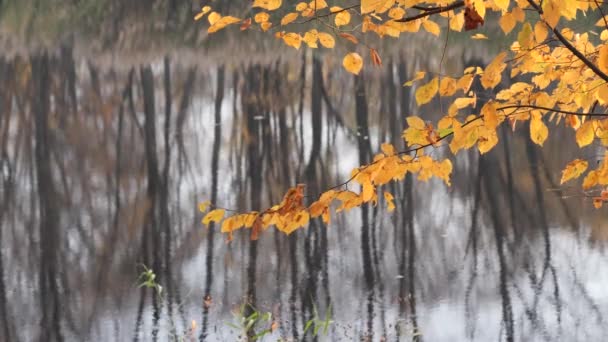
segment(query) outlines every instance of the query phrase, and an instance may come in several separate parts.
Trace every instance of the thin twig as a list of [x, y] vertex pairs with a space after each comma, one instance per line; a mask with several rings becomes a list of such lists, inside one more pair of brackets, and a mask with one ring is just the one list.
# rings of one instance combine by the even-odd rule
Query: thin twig
[[[580, 60], [591, 69], [594, 73], [608, 83], [608, 76], [595, 65], [583, 54], [577, 49], [561, 34], [557, 28], [552, 28], [541, 16], [541, 20], [549, 27], [564, 46], [569, 50]], [[532, 0], [527, 0], [534, 9], [541, 15], [543, 14], [542, 8]]]
[[409, 22], [435, 14], [449, 11], [464, 6], [464, 1], [457, 1], [450, 5], [446, 6], [442, 6], [430, 9], [422, 10], [424, 12], [417, 15], [396, 20], [394, 22]]

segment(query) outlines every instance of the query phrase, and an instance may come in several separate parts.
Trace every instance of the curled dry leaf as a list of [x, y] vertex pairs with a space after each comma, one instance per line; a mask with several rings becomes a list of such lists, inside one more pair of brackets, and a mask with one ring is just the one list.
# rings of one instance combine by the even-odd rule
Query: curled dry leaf
[[357, 38], [354, 35], [346, 33], [340, 33], [339, 36], [353, 43], [354, 44], [358, 44], [359, 42]]
[[484, 20], [476, 10], [475, 8], [471, 7], [466, 7], [464, 13], [464, 26], [467, 31], [476, 29], [480, 26], [484, 24]]
[[372, 48], [370, 48], [370, 54], [372, 61], [372, 63], [376, 66], [382, 66], [382, 61], [380, 56], [376, 50]]

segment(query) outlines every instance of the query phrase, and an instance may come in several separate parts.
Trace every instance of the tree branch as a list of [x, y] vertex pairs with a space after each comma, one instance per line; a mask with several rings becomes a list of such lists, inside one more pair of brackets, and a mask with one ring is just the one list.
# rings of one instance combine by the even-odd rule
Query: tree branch
[[446, 6], [442, 6], [433, 8], [420, 9], [424, 12], [417, 15], [396, 20], [394, 22], [409, 22], [435, 14], [449, 11], [464, 6], [464, 1], [457, 1], [452, 4]]
[[[595, 65], [583, 54], [578, 50], [561, 34], [557, 28], [552, 28], [541, 16], [541, 19], [553, 32], [560, 42], [597, 75], [605, 81], [608, 82], [608, 75], [602, 71]], [[534, 9], [541, 15], [543, 14], [542, 8], [532, 0], [527, 0]]]
[[546, 107], [533, 105], [508, 105], [510, 106], [505, 106], [497, 108], [497, 110], [515, 109], [524, 108], [541, 110], [545, 110], [558, 113], [569, 115], [576, 115], [594, 117], [608, 117], [608, 114], [602, 113], [581, 113], [570, 111], [561, 110], [553, 108]]

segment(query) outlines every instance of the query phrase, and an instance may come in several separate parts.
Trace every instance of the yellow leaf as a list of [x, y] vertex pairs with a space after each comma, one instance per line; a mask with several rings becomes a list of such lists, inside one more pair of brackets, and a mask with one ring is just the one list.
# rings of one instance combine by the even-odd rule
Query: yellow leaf
[[327, 48], [333, 48], [335, 45], [335, 40], [333, 36], [327, 33], [321, 32], [319, 32], [318, 35], [319, 43], [320, 41], [321, 45]]
[[403, 131], [403, 139], [407, 142], [408, 146], [416, 145], [420, 145], [422, 146], [430, 144], [428, 137], [428, 131], [424, 130], [420, 130], [415, 128], [410, 127]]
[[225, 213], [225, 209], [215, 209], [206, 214], [202, 221], [203, 225], [207, 225], [212, 222], [219, 222], [223, 217]]
[[200, 203], [198, 207], [200, 212], [205, 212], [211, 203], [211, 201], [206, 201], [201, 203]]
[[360, 72], [363, 66], [363, 60], [361, 56], [357, 53], [348, 53], [344, 58], [342, 63], [344, 68], [349, 72], [353, 74], [358, 75]]
[[302, 38], [299, 34], [295, 33], [286, 33], [282, 38], [286, 45], [291, 46], [297, 49], [299, 49], [301, 45]]
[[457, 89], [456, 84], [456, 80], [450, 77], [445, 77], [441, 79], [439, 88], [439, 92], [441, 96], [451, 96], [455, 93]]
[[486, 9], [484, 0], [473, 0], [473, 5], [475, 10], [479, 15], [482, 19], [485, 18]]
[[533, 42], [533, 37], [532, 28], [530, 23], [526, 22], [523, 26], [521, 31], [519, 32], [518, 37], [518, 41], [519, 45], [523, 48], [528, 48], [530, 47], [532, 42]]
[[514, 18], [519, 22], [523, 22], [525, 19], [525, 13], [521, 6], [521, 5], [513, 8], [512, 11]]
[[220, 18], [221, 20], [221, 16], [219, 13], [215, 12], [211, 12], [208, 17], [208, 20], [210, 25], [214, 25]]
[[230, 16], [225, 16], [220, 19], [211, 26], [208, 29], [208, 33], [213, 33], [218, 31], [222, 29], [228, 25], [237, 23], [241, 21], [241, 19]]
[[449, 186], [451, 185], [450, 180], [450, 176], [452, 172], [453, 168], [453, 166], [450, 160], [446, 159], [439, 163], [434, 163], [434, 168], [435, 168], [434, 172], [435, 176], [440, 178], [441, 179]]
[[318, 48], [317, 42], [318, 38], [318, 31], [315, 29], [311, 29], [310, 31], [306, 32], [302, 40], [311, 48]]
[[495, 129], [489, 129], [486, 127], [482, 126], [478, 128], [478, 142], [477, 146], [481, 154], [484, 154], [492, 149], [498, 142], [498, 137]]
[[471, 38], [477, 40], [483, 40], [481, 39], [485, 40], [490, 39], [487, 36], [481, 33], [478, 33], [473, 35], [472, 34]]
[[400, 7], [393, 7], [395, 8], [391, 8], [388, 13], [388, 16], [393, 19], [402, 19], [405, 14], [406, 13], [404, 9]]
[[541, 43], [547, 38], [548, 34], [548, 30], [545, 24], [540, 21], [538, 21], [535, 25], [534, 29], [534, 33], [535, 39], [537, 43]]
[[494, 0], [494, 3], [501, 11], [505, 12], [507, 11], [509, 6], [510, 0]]
[[194, 18], [195, 21], [197, 21], [201, 19], [204, 15], [204, 13], [202, 12], [200, 12], [196, 14]]
[[375, 192], [375, 188], [369, 180], [368, 181], [362, 184], [362, 190], [361, 197], [364, 203], [365, 202], [369, 202], [373, 197]]
[[384, 197], [387, 203], [387, 208], [389, 212], [391, 212], [395, 210], [394, 198], [392, 194], [388, 192], [384, 192]]
[[559, 184], [564, 184], [564, 183], [569, 181], [569, 180], [578, 178], [588, 167], [588, 162], [580, 159], [576, 159], [568, 164], [563, 170], [561, 179]]
[[304, 17], [312, 17], [315, 13], [314, 9], [309, 7], [308, 7], [302, 11], [301, 14]]
[[257, 7], [265, 9], [271, 11], [275, 10], [281, 7], [282, 3], [282, 0], [253, 0], [253, 4], [252, 7]]
[[378, 3], [382, 1], [383, 0], [361, 0], [361, 14], [365, 14], [368, 13], [375, 11], [378, 6]]
[[499, 123], [497, 113], [496, 106], [494, 102], [488, 102], [482, 107], [481, 112], [483, 116], [484, 123], [486, 127], [490, 130], [495, 130]]
[[598, 67], [602, 72], [607, 73], [608, 73], [608, 44], [604, 44], [600, 47], [599, 52], [598, 63]]
[[300, 13], [294, 12], [290, 13], [289, 13], [282, 18], [281, 21], [281, 25], [283, 26], [288, 24], [294, 21], [298, 18], [299, 14]]
[[296, 10], [300, 12], [301, 12], [307, 9], [308, 8], [308, 4], [304, 2], [299, 2], [296, 6]]
[[323, 212], [322, 216], [323, 222], [329, 225], [330, 223], [330, 211], [331, 210], [327, 209]]
[[391, 156], [395, 154], [395, 149], [393, 145], [389, 143], [384, 143], [381, 145], [381, 149], [383, 153], [387, 156]]
[[461, 89], [462, 91], [466, 93], [469, 89], [471, 86], [474, 79], [474, 75], [472, 74], [467, 74], [458, 79], [458, 80], [456, 84], [457, 88]]
[[463, 11], [451, 17], [449, 21], [449, 26], [451, 30], [459, 32], [463, 30], [462, 29], [464, 25], [464, 13]]
[[598, 88], [597, 97], [598, 101], [599, 100], [601, 105], [608, 103], [608, 84], [604, 84]]
[[555, 28], [559, 21], [561, 15], [560, 4], [561, 0], [545, 0], [542, 4], [543, 13], [543, 17], [547, 23], [550, 27]]
[[566, 18], [567, 20], [571, 20], [576, 18], [576, 14], [578, 7], [578, 1], [580, 0], [561, 0], [560, 7], [560, 14]]
[[476, 97], [464, 97], [460, 98], [457, 98], [453, 103], [457, 109], [462, 109], [467, 107], [470, 106], [474, 107], [477, 101]]
[[348, 11], [336, 6], [330, 8], [331, 13], [335, 13], [337, 12], [339, 13], [335, 14], [334, 22], [337, 27], [338, 27], [350, 24], [351, 17], [350, 13]]
[[486, 89], [490, 89], [496, 87], [501, 80], [502, 76], [502, 72], [506, 67], [504, 60], [506, 56], [506, 52], [503, 52], [498, 55], [495, 58], [486, 68], [481, 78], [481, 82], [482, 86]]
[[439, 82], [437, 77], [436, 77], [425, 85], [422, 86], [416, 90], [415, 95], [416, 101], [419, 106], [430, 102], [437, 92], [439, 87]]
[[576, 141], [580, 148], [588, 145], [592, 143], [594, 139], [595, 135], [594, 124], [595, 120], [588, 120], [581, 125], [576, 132]]
[[426, 124], [425, 123], [420, 117], [416, 116], [408, 116], [406, 119], [408, 126], [409, 127], [414, 128], [419, 130], [423, 130], [426, 128]]
[[314, 10], [318, 10], [323, 9], [328, 7], [328, 5], [326, 1], [324, 0], [313, 0], [309, 2], [308, 7], [313, 9]]
[[583, 182], [582, 186], [584, 190], [586, 190], [598, 184], [599, 178], [598, 171], [596, 170], [591, 170], [587, 175], [583, 181]]
[[404, 83], [403, 86], [409, 86], [413, 85], [414, 82], [421, 79], [425, 77], [426, 73], [427, 72], [422, 71], [418, 71], [413, 79]]
[[266, 22], [269, 20], [270, 16], [267, 12], [258, 12], [254, 17], [254, 21], [257, 23], [261, 23]]
[[499, 24], [504, 33], [507, 34], [513, 30], [513, 29], [516, 25], [516, 20], [513, 14], [509, 12], [502, 15], [499, 21]]
[[234, 229], [235, 231], [234, 222], [235, 224], [234, 216], [232, 217], [230, 217], [224, 220], [223, 224], [222, 222], [221, 231], [223, 233], [228, 233], [233, 231]]
[[197, 20], [201, 19], [202, 17], [210, 11], [211, 11], [211, 7], [209, 6], [204, 6], [201, 10], [201, 12], [200, 12], [196, 15], [194, 19]]
[[436, 36], [439, 36], [440, 32], [440, 28], [438, 24], [434, 22], [429, 20], [426, 20], [422, 22], [422, 24], [423, 28], [428, 32]]
[[530, 121], [530, 135], [533, 142], [541, 146], [542, 146], [544, 142], [548, 136], [548, 129], [542, 120], [541, 115], [533, 115]]
[[263, 32], [265, 32], [271, 28], [273, 24], [271, 22], [267, 21], [266, 22], [262, 22], [260, 25], [261, 28]]

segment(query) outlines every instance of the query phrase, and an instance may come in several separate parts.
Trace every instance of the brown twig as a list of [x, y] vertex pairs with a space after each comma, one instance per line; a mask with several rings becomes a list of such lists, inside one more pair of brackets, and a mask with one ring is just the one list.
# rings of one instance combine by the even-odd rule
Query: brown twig
[[464, 1], [457, 1], [452, 4], [446, 6], [442, 6], [433, 8], [421, 9], [424, 12], [417, 15], [396, 20], [394, 22], [409, 22], [435, 14], [449, 11], [464, 6]]

